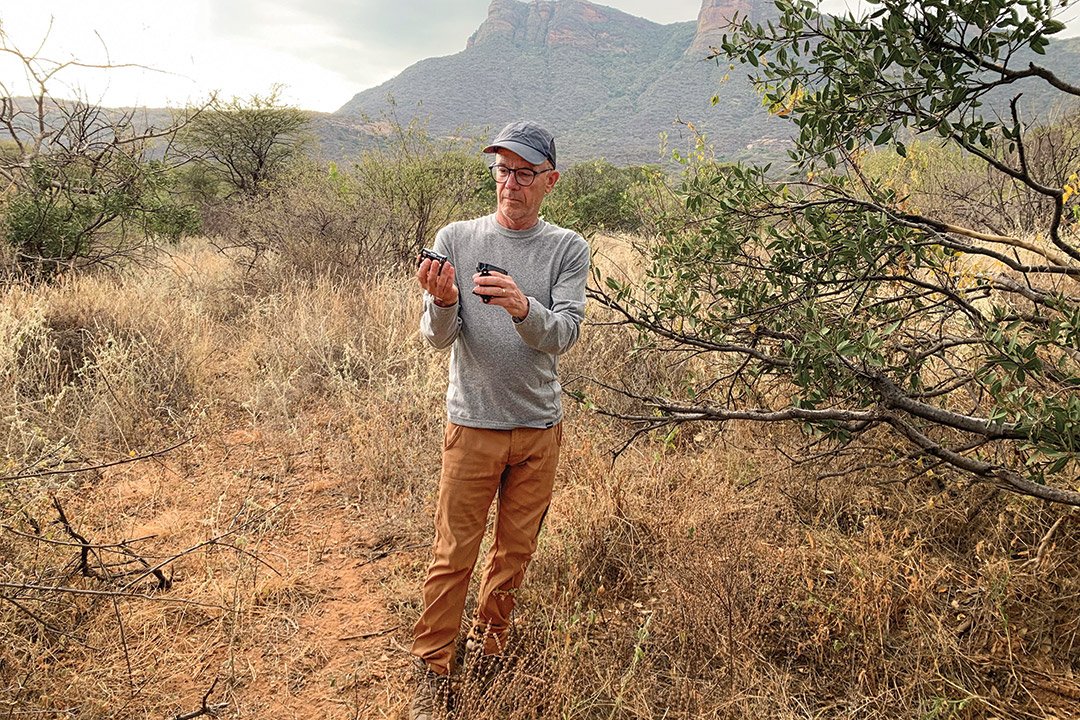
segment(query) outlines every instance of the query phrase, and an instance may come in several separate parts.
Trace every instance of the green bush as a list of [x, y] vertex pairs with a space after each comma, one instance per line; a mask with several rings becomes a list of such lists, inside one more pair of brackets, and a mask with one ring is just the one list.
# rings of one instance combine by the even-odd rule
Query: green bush
[[168, 190], [160, 166], [124, 157], [107, 157], [101, 163], [110, 165], [108, 173], [99, 173], [84, 160], [53, 152], [35, 160], [2, 207], [3, 215], [0, 221], [4, 238], [23, 268], [39, 276], [49, 276], [62, 268], [98, 264], [112, 264], [159, 239], [173, 241], [198, 230], [198, 217], [195, 208], [178, 203]]
[[619, 168], [604, 160], [590, 160], [576, 165], [560, 173], [559, 181], [546, 199], [543, 212], [545, 218], [559, 225], [573, 229], [586, 235], [596, 231], [633, 232], [642, 226], [633, 191], [636, 186], [646, 182], [655, 169], [644, 166]]
[[[754, 80], [769, 106], [794, 123], [796, 175], [779, 181], [768, 167], [715, 167], [699, 152], [687, 168], [678, 194], [697, 221], [672, 225], [642, 244], [644, 277], [604, 277], [591, 295], [641, 331], [643, 345], [682, 359], [685, 382], [671, 388], [627, 387], [625, 393], [645, 406], [627, 417], [654, 431], [696, 420], [793, 422], [815, 438], [813, 459], [862, 457], [866, 467], [903, 467], [912, 479], [950, 474], [1043, 500], [1080, 506], [1075, 479], [1080, 462], [1080, 305], [1073, 286], [1080, 273], [1080, 232], [1073, 130], [1023, 120], [1016, 94], [1008, 118], [981, 113], [985, 88], [1035, 76], [1070, 99], [1080, 91], [1017, 53], [1042, 53], [1049, 36], [1063, 29], [1048, 3], [1022, 3], [1029, 15], [1020, 17], [1008, 4], [929, 0], [882, 0], [869, 17], [823, 15], [807, 0], [776, 0], [783, 21], [763, 26], [747, 22], [722, 45], [725, 56], [760, 68]], [[915, 195], [908, 181], [932, 169], [931, 194]], [[900, 160], [859, 164], [874, 148], [887, 148]]]
[[404, 126], [392, 110], [378, 124], [385, 129], [384, 140], [378, 147], [365, 151], [352, 163], [351, 178], [357, 202], [364, 208], [375, 231], [390, 239], [394, 249], [392, 259], [403, 263], [412, 261], [424, 246], [430, 246], [437, 231], [450, 222], [486, 214], [494, 210], [495, 184], [479, 151], [484, 141], [480, 138], [439, 138], [428, 132], [426, 124], [414, 119]]

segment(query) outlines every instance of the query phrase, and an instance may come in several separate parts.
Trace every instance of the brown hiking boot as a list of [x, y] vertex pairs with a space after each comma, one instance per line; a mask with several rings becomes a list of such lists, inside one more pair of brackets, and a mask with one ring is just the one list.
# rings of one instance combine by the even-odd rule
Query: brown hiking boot
[[415, 658], [414, 672], [416, 679], [416, 689], [409, 709], [408, 720], [435, 720], [435, 718], [444, 718], [450, 709], [450, 680], [448, 676], [442, 675], [432, 670], [420, 659]]

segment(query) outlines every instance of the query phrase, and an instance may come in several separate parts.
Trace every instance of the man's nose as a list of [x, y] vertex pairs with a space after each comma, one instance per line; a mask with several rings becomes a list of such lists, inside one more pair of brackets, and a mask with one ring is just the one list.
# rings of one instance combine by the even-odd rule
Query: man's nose
[[512, 185], [517, 188], [523, 187], [518, 181], [518, 179], [516, 171], [511, 171], [509, 174], [505, 183], [508, 187]]

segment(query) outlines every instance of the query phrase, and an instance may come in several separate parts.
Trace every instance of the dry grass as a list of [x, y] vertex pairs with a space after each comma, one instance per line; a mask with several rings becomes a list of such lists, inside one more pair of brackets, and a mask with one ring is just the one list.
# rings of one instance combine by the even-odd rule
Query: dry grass
[[[0, 714], [16, 717], [169, 717], [195, 708], [216, 679], [210, 703], [229, 703], [222, 717], [394, 718], [409, 695], [406, 646], [426, 565], [443, 410], [447, 358], [426, 348], [414, 332], [420, 299], [411, 279], [253, 275], [195, 241], [160, 259], [157, 266], [119, 278], [78, 278], [50, 288], [9, 288], [0, 302], [0, 407], [6, 415], [6, 476], [121, 459], [192, 437], [192, 442], [165, 456], [97, 471], [1, 482], [0, 581], [119, 592], [130, 579], [114, 550], [91, 553], [86, 577], [77, 547], [41, 541], [76, 542], [56, 520], [55, 496], [80, 536], [99, 545], [153, 536], [125, 547], [172, 578], [167, 591], [142, 578], [131, 588], [156, 599], [5, 589], [0, 600]], [[1074, 514], [941, 475], [906, 484], [866, 472], [819, 480], [831, 467], [792, 466], [778, 453], [806, 442], [794, 431], [745, 425], [685, 428], [672, 438], [645, 437], [611, 463], [626, 429], [568, 403], [567, 432], [555, 501], [520, 598], [511, 667], [490, 679], [467, 670], [457, 679], [458, 718], [1063, 718], [1080, 714], [1080, 565], [1080, 524]], [[565, 360], [565, 377], [634, 375], [659, 384], [671, 381], [666, 365], [631, 354], [632, 338], [597, 325]]]

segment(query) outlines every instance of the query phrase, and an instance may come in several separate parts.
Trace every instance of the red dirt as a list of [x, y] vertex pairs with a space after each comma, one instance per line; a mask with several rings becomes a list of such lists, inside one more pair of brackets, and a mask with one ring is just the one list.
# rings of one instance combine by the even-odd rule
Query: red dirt
[[[216, 677], [219, 681], [208, 703], [229, 702], [223, 717], [322, 718], [395, 718], [406, 701], [409, 662], [404, 647], [409, 632], [388, 608], [387, 583], [414, 581], [426, 561], [426, 551], [416, 542], [384, 531], [387, 522], [350, 497], [350, 480], [330, 470], [316, 446], [298, 450], [296, 442], [283, 437], [269, 438], [249, 430], [238, 430], [190, 447], [154, 465], [147, 461], [115, 468], [79, 492], [82, 520], [95, 516], [114, 520], [89, 532], [95, 540], [157, 536], [142, 550], [169, 555], [225, 531], [240, 518], [249, 519], [276, 505], [277, 509], [245, 531], [246, 550], [259, 557], [260, 563], [225, 547], [198, 551], [175, 563], [175, 584], [168, 596], [236, 607], [240, 612], [192, 611], [170, 628], [174, 637], [165, 643], [128, 641], [134, 656], [150, 656], [150, 668], [135, 668], [135, 685], [147, 680], [169, 713], [195, 710]], [[148, 609], [135, 600], [125, 620], [129, 635]]]

